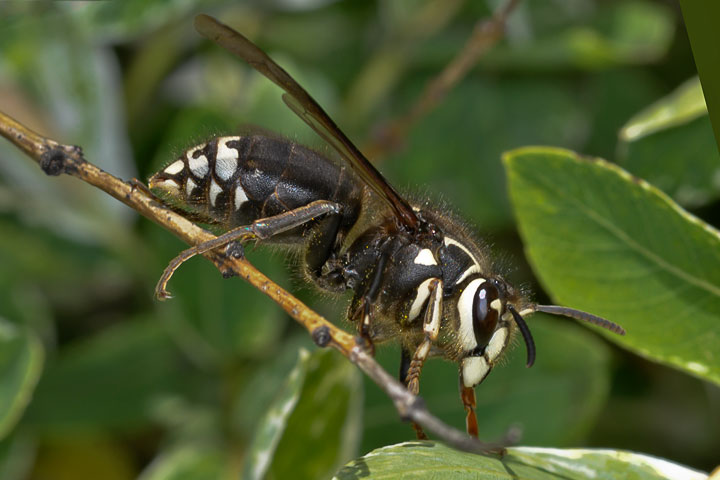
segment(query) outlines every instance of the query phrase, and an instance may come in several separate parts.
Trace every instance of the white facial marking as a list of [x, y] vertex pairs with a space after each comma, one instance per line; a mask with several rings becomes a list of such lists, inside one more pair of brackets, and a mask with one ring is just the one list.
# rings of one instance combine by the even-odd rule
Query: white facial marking
[[235, 210], [239, 210], [242, 205], [249, 200], [245, 192], [242, 187], [239, 185], [235, 188], [234, 201]]
[[479, 278], [471, 281], [460, 296], [457, 306], [460, 318], [460, 324], [458, 333], [460, 342], [465, 351], [469, 351], [477, 347], [473, 325], [473, 304], [476, 293], [481, 284], [485, 282], [485, 279]]
[[430, 295], [429, 286], [430, 282], [434, 279], [430, 278], [422, 282], [418, 287], [416, 296], [411, 306], [409, 314], [409, 320], [415, 319], [419, 314], [423, 305]]
[[179, 184], [174, 180], [168, 179], [163, 181], [157, 186], [159, 187], [166, 190], [179, 190]]
[[168, 166], [164, 169], [164, 172], [171, 175], [174, 175], [180, 172], [184, 169], [184, 162], [181, 160], [177, 160], [177, 161]]
[[195, 188], [197, 187], [197, 184], [191, 179], [193, 178], [188, 178], [186, 184], [186, 196], [190, 196]]
[[222, 192], [222, 188], [216, 183], [214, 179], [211, 182], [209, 193], [210, 197], [210, 202], [213, 207], [215, 206], [216, 200], [218, 195]]
[[236, 149], [227, 148], [226, 141], [218, 140], [217, 147], [218, 145], [215, 167], [215, 172], [218, 178], [224, 181], [226, 181], [232, 177], [238, 166], [238, 153]]
[[524, 318], [528, 316], [533, 314], [535, 311], [535, 309], [533, 308], [526, 308], [519, 312], [520, 316]]
[[437, 286], [433, 292], [432, 305], [432, 310], [430, 319], [431, 320], [424, 325], [424, 332], [429, 335], [433, 341], [437, 338], [439, 332], [441, 315], [440, 308], [442, 296], [442, 283], [438, 282]]
[[481, 269], [477, 260], [467, 248], [455, 239], [448, 237], [444, 237], [444, 244], [447, 246], [453, 245], [460, 249], [472, 259], [473, 265], [463, 272], [460, 277], [456, 280], [455, 285], [460, 284], [464, 280], [470, 275], [476, 273], [481, 273]]
[[455, 283], [456, 285], [459, 284], [472, 274], [479, 273], [481, 272], [480, 267], [476, 264], [474, 264], [462, 273]]
[[489, 372], [491, 367], [488, 364], [484, 357], [480, 356], [481, 357], [466, 357], [462, 362], [463, 385], [467, 388], [472, 388], [481, 382]]
[[499, 299], [495, 299], [490, 303], [490, 307], [498, 312], [499, 316], [502, 314], [502, 310], [501, 312], [502, 307], [502, 303]]
[[427, 266], [438, 265], [430, 249], [422, 249], [415, 258], [414, 261], [415, 264], [425, 265]]
[[505, 327], [501, 327], [496, 330], [493, 334], [485, 350], [485, 354], [486, 353], [491, 362], [497, 359], [505, 348], [507, 342], [508, 334], [508, 329]]
[[188, 165], [193, 175], [194, 175], [198, 178], [204, 178], [209, 171], [208, 161], [206, 156], [202, 155], [197, 158], [193, 158], [192, 153], [195, 150], [188, 152], [187, 156], [188, 160]]

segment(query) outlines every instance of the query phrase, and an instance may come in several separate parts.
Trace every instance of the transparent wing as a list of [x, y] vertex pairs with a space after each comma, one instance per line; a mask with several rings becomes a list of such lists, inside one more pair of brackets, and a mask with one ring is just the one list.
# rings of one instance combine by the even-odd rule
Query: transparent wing
[[286, 91], [282, 98], [289, 108], [294, 112], [330, 145], [336, 150], [358, 176], [382, 198], [386, 201], [395, 212], [400, 222], [408, 228], [416, 230], [419, 225], [419, 220], [409, 205], [392, 187], [340, 129], [319, 105], [289, 74], [258, 47], [238, 32], [209, 16], [201, 14], [195, 18], [195, 28], [201, 34], [247, 62], [251, 66]]

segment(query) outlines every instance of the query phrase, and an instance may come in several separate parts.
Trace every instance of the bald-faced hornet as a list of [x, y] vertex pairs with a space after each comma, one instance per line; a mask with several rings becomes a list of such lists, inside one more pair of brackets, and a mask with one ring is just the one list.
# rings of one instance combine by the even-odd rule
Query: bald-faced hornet
[[[341, 160], [336, 162], [302, 145], [264, 135], [219, 137], [191, 149], [150, 179], [150, 187], [200, 220], [224, 226], [227, 232], [213, 241], [182, 253], [166, 270], [165, 280], [187, 257], [236, 241], [253, 240], [291, 247], [302, 246], [302, 266], [307, 280], [330, 292], [354, 291], [347, 315], [368, 345], [398, 339], [402, 351], [400, 379], [413, 394], [419, 393], [419, 374], [428, 356], [440, 356], [458, 363], [461, 398], [465, 409], [468, 434], [477, 436], [474, 389], [497, 363], [517, 330], [527, 346], [527, 366], [534, 364], [535, 346], [524, 317], [536, 311], [583, 320], [624, 335], [623, 328], [602, 318], [570, 308], [534, 304], [494, 271], [485, 248], [461, 222], [436, 208], [410, 203], [397, 193], [307, 92], [265, 53], [241, 34], [203, 14], [194, 21], [199, 32], [237, 55], [284, 90], [283, 101], [336, 151]], [[161, 281], [160, 296], [167, 294]]]

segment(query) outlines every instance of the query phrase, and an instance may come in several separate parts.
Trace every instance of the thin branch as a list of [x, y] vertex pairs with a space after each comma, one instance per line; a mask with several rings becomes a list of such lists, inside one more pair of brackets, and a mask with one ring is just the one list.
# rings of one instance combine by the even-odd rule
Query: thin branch
[[[496, 453], [503, 450], [507, 442], [491, 443], [482, 442], [451, 427], [429, 413], [421, 398], [413, 395], [400, 383], [386, 372], [363, 347], [364, 341], [340, 329], [312, 310], [252, 266], [247, 260], [223, 248], [202, 254], [214, 263], [224, 276], [240, 276], [268, 296], [308, 331], [317, 345], [321, 347], [332, 346], [368, 375], [390, 397], [403, 420], [416, 422], [445, 442], [461, 450], [479, 453]], [[195, 245], [217, 238], [213, 234], [199, 227], [181, 215], [167, 208], [139, 181], [126, 182], [102, 170], [85, 160], [80, 147], [62, 144], [37, 134], [0, 111], [0, 134], [9, 140], [36, 162], [47, 175], [67, 174], [80, 179], [102, 190], [127, 205], [172, 233], [190, 245]]]
[[385, 154], [397, 150], [403, 143], [413, 125], [442, 101], [450, 90], [458, 83], [486, 52], [490, 50], [504, 35], [507, 18], [521, 0], [507, 0], [504, 4], [499, 7], [489, 19], [483, 19], [477, 22], [470, 37], [466, 42], [464, 46], [443, 70], [426, 86], [424, 90], [407, 113], [400, 117], [386, 122], [376, 130], [375, 140], [366, 145], [363, 150], [369, 158], [377, 160]]

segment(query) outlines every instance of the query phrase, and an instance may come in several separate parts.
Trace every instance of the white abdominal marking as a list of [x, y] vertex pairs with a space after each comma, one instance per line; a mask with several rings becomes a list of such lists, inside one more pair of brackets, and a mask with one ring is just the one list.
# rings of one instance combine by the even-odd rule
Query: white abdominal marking
[[430, 266], [437, 265], [437, 263], [432, 253], [429, 249], [422, 249], [415, 258], [414, 261], [415, 264]]
[[195, 188], [197, 187], [197, 184], [191, 179], [193, 178], [187, 178], [186, 187], [186, 196], [190, 196]]
[[181, 160], [177, 160], [177, 161], [168, 166], [164, 169], [164, 173], [166, 173], [170, 175], [174, 175], [180, 172], [184, 169], [184, 162]]
[[423, 305], [428, 298], [430, 294], [429, 287], [430, 282], [434, 279], [428, 278], [421, 283], [417, 288], [417, 293], [415, 298], [411, 306], [409, 314], [409, 320], [415, 319], [419, 314]]
[[235, 210], [239, 210], [242, 205], [249, 200], [245, 192], [242, 187], [239, 185], [235, 188], [234, 201]]
[[470, 351], [477, 347], [473, 325], [473, 304], [476, 293], [481, 284], [486, 280], [482, 278], [477, 278], [469, 283], [460, 296], [457, 306], [460, 318], [460, 322], [458, 334], [459, 339], [465, 351]]
[[222, 188], [218, 185], [214, 179], [211, 182], [209, 193], [210, 197], [210, 202], [213, 207], [215, 206], [216, 200], [218, 195], [222, 192]]
[[197, 158], [193, 158], [192, 154], [195, 150], [188, 152], [187, 156], [189, 169], [197, 178], [204, 178], [208, 174], [209, 170], [208, 160], [206, 156], [202, 155]]
[[219, 179], [226, 181], [230, 179], [238, 167], [238, 154], [237, 150], [226, 147], [226, 141], [218, 140], [217, 147], [218, 145], [215, 166], [215, 173]]
[[162, 181], [159, 186], [168, 190], [179, 190], [179, 183], [174, 180], [168, 179], [163, 181]]

